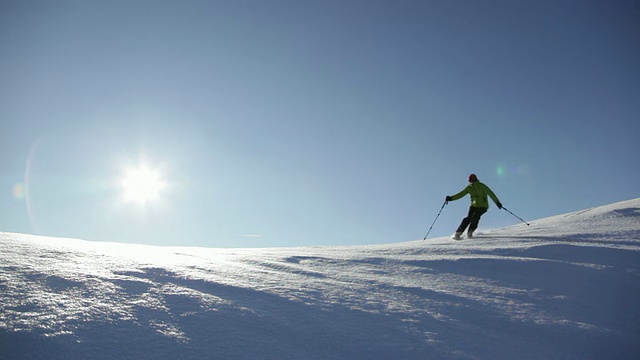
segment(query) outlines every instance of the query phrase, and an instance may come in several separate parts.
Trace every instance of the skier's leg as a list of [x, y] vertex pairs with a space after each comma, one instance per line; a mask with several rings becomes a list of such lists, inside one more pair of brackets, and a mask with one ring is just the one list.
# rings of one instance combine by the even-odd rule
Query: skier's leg
[[456, 234], [462, 234], [465, 230], [471, 221], [472, 220], [472, 216], [474, 212], [474, 208], [470, 206], [469, 211], [467, 217], [464, 218], [456, 231]]
[[471, 218], [469, 222], [469, 227], [468, 232], [471, 237], [473, 233], [477, 228], [481, 217], [487, 210], [488, 209], [482, 208], [473, 208], [472, 207], [473, 211], [470, 210], [470, 214], [469, 217]]

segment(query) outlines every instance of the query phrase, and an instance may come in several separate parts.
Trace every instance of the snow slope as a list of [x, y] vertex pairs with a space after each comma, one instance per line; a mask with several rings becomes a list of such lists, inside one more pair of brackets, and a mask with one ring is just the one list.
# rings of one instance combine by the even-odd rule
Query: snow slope
[[250, 249], [215, 249], [143, 246], [0, 233], [0, 359], [510, 359], [638, 359], [640, 354], [640, 198], [498, 230], [486, 232], [474, 240], [456, 241], [445, 238], [372, 246]]

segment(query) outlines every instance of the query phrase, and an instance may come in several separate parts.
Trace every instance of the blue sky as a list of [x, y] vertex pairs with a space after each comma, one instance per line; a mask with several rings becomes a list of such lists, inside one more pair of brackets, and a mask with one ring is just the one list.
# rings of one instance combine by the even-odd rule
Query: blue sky
[[[472, 172], [495, 191], [507, 208], [528, 220], [639, 197], [640, 73], [640, 7], [632, 1], [145, 1], [1, 1], [0, 8], [0, 141], [2, 145], [0, 183], [0, 231], [134, 243], [220, 247], [245, 247], [373, 244], [421, 239], [447, 196], [461, 190]], [[122, 182], [129, 170], [143, 166], [157, 174], [162, 186], [155, 199], [139, 203], [123, 199]], [[429, 237], [450, 235], [468, 209], [467, 198], [447, 205]], [[482, 218], [481, 229], [514, 225], [518, 220], [494, 207]]]

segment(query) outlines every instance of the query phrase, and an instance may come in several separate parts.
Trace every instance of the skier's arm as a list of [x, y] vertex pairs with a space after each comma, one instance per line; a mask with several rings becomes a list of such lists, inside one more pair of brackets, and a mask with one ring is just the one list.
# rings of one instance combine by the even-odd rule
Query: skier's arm
[[469, 193], [469, 188], [468, 186], [463, 189], [463, 190], [456, 194], [449, 197], [451, 202], [459, 199]]
[[485, 188], [486, 192], [490, 197], [496, 205], [498, 208], [502, 208], [502, 205], [498, 198], [495, 194], [489, 187], [485, 185]]

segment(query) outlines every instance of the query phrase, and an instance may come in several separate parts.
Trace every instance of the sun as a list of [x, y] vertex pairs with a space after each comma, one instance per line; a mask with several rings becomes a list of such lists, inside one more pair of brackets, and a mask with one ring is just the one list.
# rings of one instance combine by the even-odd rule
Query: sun
[[130, 169], [126, 171], [121, 183], [124, 199], [129, 202], [144, 204], [148, 202], [157, 200], [166, 186], [159, 171], [152, 169], [145, 165], [138, 166], [140, 167]]

